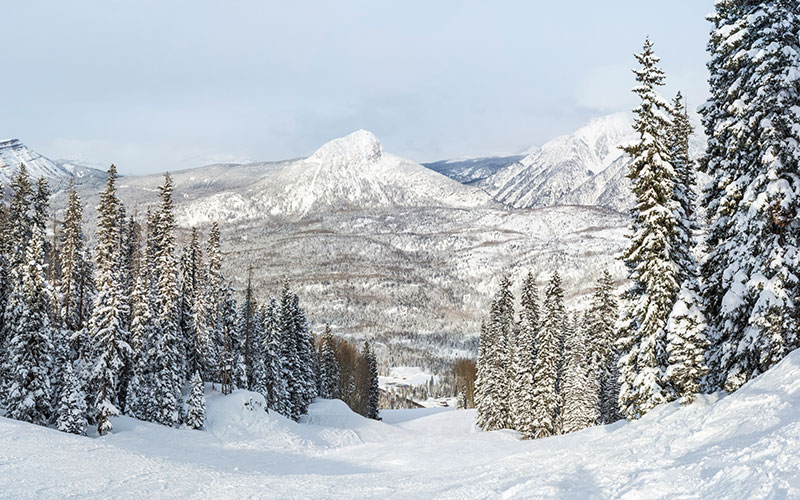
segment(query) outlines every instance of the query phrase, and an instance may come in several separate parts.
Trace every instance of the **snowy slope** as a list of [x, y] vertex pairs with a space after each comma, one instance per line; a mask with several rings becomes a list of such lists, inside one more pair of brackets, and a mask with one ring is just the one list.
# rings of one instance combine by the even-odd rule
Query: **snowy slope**
[[[558, 137], [535, 149], [524, 158], [489, 177], [479, 184], [497, 200], [515, 208], [539, 207], [566, 204], [597, 205], [600, 198], [610, 189], [614, 189], [618, 176], [614, 175], [624, 164], [624, 154], [618, 146], [636, 139], [629, 116], [623, 112], [591, 120], [587, 125], [572, 134]], [[604, 205], [619, 209], [629, 201], [624, 197], [612, 197], [611, 202]], [[585, 182], [593, 185], [584, 187]], [[606, 172], [610, 167], [614, 171]]]
[[170, 429], [120, 416], [114, 420], [115, 432], [102, 438], [82, 438], [0, 417], [0, 497], [20, 499], [81, 498], [448, 498], [621, 498], [625, 499], [696, 498], [751, 499], [800, 498], [800, 351], [794, 352], [769, 371], [727, 397], [705, 396], [686, 408], [676, 403], [660, 406], [639, 421], [592, 428], [577, 433], [540, 440], [519, 441], [513, 431], [479, 432], [474, 428], [474, 411], [433, 409], [383, 411], [383, 422], [368, 421], [350, 412], [342, 402], [322, 400], [313, 404], [301, 424], [262, 411], [262, 396], [241, 390], [229, 396], [209, 395], [207, 431]]
[[0, 181], [4, 185], [8, 185], [9, 181], [18, 170], [21, 164], [24, 163], [31, 177], [35, 179], [44, 177], [50, 180], [68, 178], [71, 174], [69, 171], [46, 157], [30, 149], [17, 139], [9, 139], [7, 140], [0, 140]]
[[377, 138], [369, 132], [360, 130], [345, 137], [334, 140], [324, 145], [309, 158], [279, 164], [273, 168], [265, 169], [260, 179], [253, 179], [245, 192], [222, 192], [213, 200], [204, 199], [185, 208], [184, 218], [193, 223], [206, 222], [219, 218], [222, 213], [228, 221], [260, 215], [296, 218], [323, 211], [425, 206], [476, 207], [493, 206], [492, 200], [480, 189], [463, 185], [409, 160], [386, 153]]

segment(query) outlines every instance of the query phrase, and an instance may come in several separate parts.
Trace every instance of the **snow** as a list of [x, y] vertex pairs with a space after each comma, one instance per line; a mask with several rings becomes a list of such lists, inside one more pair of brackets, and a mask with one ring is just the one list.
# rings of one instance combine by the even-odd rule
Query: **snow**
[[27, 147], [17, 139], [9, 139], [0, 141], [0, 182], [7, 186], [14, 174], [18, 171], [20, 164], [24, 163], [31, 178], [36, 179], [40, 177], [44, 177], [51, 180], [54, 179], [67, 178], [72, 174], [66, 169], [40, 154], [33, 151]]
[[0, 497], [20, 499], [80, 497], [127, 498], [341, 498], [765, 498], [793, 498], [800, 494], [800, 353], [796, 350], [770, 371], [749, 382], [731, 396], [705, 395], [688, 407], [673, 403], [659, 406], [639, 421], [618, 423], [543, 440], [520, 441], [512, 431], [479, 432], [474, 426], [474, 411], [436, 408], [382, 411], [384, 422], [370, 421], [350, 412], [340, 401], [318, 400], [299, 424], [262, 410], [263, 397], [243, 390], [224, 397], [208, 388], [207, 430], [172, 429], [123, 417], [114, 417], [114, 433], [101, 438], [80, 437], [0, 417]]

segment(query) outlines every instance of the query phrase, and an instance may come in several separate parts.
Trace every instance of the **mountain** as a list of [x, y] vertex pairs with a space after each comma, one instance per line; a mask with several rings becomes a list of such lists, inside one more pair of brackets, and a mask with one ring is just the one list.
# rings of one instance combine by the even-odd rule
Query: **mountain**
[[[627, 176], [629, 158], [619, 147], [637, 141], [638, 136], [632, 128], [632, 120], [628, 114], [618, 113], [594, 119], [573, 133], [555, 138], [539, 148], [533, 147], [525, 157], [501, 169], [474, 184], [485, 190], [497, 201], [514, 208], [537, 208], [560, 205], [587, 205], [608, 207], [621, 212], [627, 212], [633, 201]], [[690, 156], [697, 159], [705, 148], [705, 139], [699, 131], [701, 127], [695, 126], [695, 132], [690, 141]], [[698, 172], [698, 184], [702, 185], [708, 180], [704, 174]]]
[[504, 156], [462, 159], [444, 160], [431, 163], [424, 163], [423, 166], [442, 174], [463, 184], [472, 184], [483, 180], [500, 170], [524, 158], [526, 155], [518, 155], [514, 156]]
[[622, 211], [631, 201], [624, 172], [627, 161], [619, 146], [637, 139], [628, 114], [618, 113], [592, 120], [586, 125], [572, 134], [558, 137], [535, 149], [525, 157], [490, 176], [477, 184], [491, 194], [495, 200], [515, 208], [532, 208], [559, 205], [602, 205]]
[[72, 174], [60, 165], [46, 157], [30, 149], [17, 139], [9, 139], [7, 140], [0, 140], [0, 182], [7, 186], [13, 176], [18, 170], [21, 164], [24, 163], [31, 177], [35, 179], [40, 177], [44, 177], [50, 180], [69, 178]]
[[[543, 209], [510, 209], [494, 202], [484, 190], [462, 184], [411, 161], [387, 153], [371, 133], [361, 131], [329, 142], [308, 158], [247, 164], [219, 164], [172, 173], [180, 243], [185, 243], [192, 225], [206, 235], [210, 221], [219, 221], [222, 231], [225, 274], [240, 292], [245, 286], [249, 267], [253, 267], [253, 284], [260, 301], [280, 292], [281, 280], [288, 277], [300, 294], [315, 330], [328, 321], [338, 334], [372, 338], [392, 354], [381, 358], [411, 366], [430, 366], [442, 358], [475, 353], [475, 337], [502, 274], [508, 274], [518, 282], [530, 269], [542, 284], [556, 268], [563, 276], [571, 306], [581, 307], [586, 303], [587, 282], [594, 281], [605, 268], [621, 279], [624, 271], [614, 256], [622, 249], [626, 219], [617, 212], [601, 207], [550, 207]], [[119, 195], [130, 213], [141, 217], [148, 206], [157, 206], [157, 187], [163, 183], [163, 174], [144, 176], [124, 176], [118, 181]], [[79, 182], [88, 234], [93, 234], [100, 186], [92, 179]], [[54, 196], [53, 205], [62, 209], [66, 204], [63, 191]]]

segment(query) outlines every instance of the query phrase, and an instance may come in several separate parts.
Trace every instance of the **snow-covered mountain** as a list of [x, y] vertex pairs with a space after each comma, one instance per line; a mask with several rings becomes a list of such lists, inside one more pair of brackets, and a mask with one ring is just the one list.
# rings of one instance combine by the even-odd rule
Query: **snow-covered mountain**
[[[542, 146], [531, 148], [525, 157], [503, 168], [486, 178], [474, 183], [492, 195], [495, 200], [514, 208], [536, 208], [559, 205], [584, 205], [601, 206], [625, 212], [629, 209], [633, 199], [628, 180], [626, 176], [630, 159], [619, 147], [637, 141], [637, 135], [632, 128], [632, 118], [627, 113], [617, 113], [594, 119], [573, 133], [555, 138]], [[700, 127], [695, 126], [696, 133], [690, 139], [690, 154], [694, 159], [700, 156], [705, 146], [704, 137], [699, 133]], [[699, 173], [699, 186], [707, 180]]]
[[[195, 225], [206, 235], [210, 221], [221, 222], [225, 274], [240, 291], [246, 283], [248, 266], [254, 267], [253, 283], [261, 301], [278, 292], [285, 276], [291, 279], [300, 294], [315, 328], [329, 320], [337, 333], [370, 336], [385, 344], [400, 341], [420, 358], [405, 361], [421, 367], [437, 356], [463, 355], [474, 349], [474, 338], [503, 272], [518, 280], [530, 270], [543, 283], [556, 268], [562, 275], [571, 305], [582, 305], [587, 281], [595, 280], [606, 267], [621, 278], [623, 269], [613, 256], [622, 248], [625, 218], [615, 211], [596, 207], [555, 207], [533, 210], [509, 209], [496, 202], [481, 188], [462, 184], [411, 161], [387, 153], [371, 133], [360, 131], [325, 145], [308, 158], [266, 163], [215, 165], [172, 173], [177, 219], [183, 230]], [[163, 174], [144, 176], [125, 176], [118, 181], [119, 193], [130, 214], [142, 215], [148, 205], [157, 205], [157, 187], [163, 183]], [[89, 234], [93, 234], [99, 184], [91, 177], [78, 180]], [[53, 205], [62, 209], [66, 204], [63, 191], [56, 194]], [[429, 337], [415, 344], [409, 341], [411, 334]]]
[[570, 135], [560, 136], [535, 149], [524, 158], [486, 178], [478, 184], [498, 201], [515, 208], [529, 208], [559, 205], [602, 205], [621, 210], [627, 207], [631, 199], [624, 172], [627, 162], [626, 155], [619, 149], [620, 145], [631, 142], [636, 138], [629, 116], [623, 113], [617, 113], [592, 120], [586, 125]]
[[430, 163], [424, 163], [423, 165], [430, 169], [440, 173], [457, 181], [466, 184], [472, 184], [483, 180], [500, 170], [524, 158], [527, 155], [518, 155], [514, 156], [498, 156], [488, 157], [444, 160]]
[[31, 177], [35, 179], [40, 177], [44, 177], [48, 179], [59, 179], [71, 177], [71, 173], [66, 169], [60, 165], [46, 157], [30, 149], [17, 139], [10, 139], [6, 140], [0, 140], [0, 180], [4, 185], [8, 185], [9, 181], [18, 170], [21, 164], [24, 163]]

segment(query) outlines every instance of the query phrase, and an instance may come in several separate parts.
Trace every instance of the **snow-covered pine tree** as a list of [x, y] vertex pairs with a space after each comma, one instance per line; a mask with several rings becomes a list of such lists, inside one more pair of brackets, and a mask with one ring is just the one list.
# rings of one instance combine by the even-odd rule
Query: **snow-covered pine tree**
[[556, 270], [546, 286], [541, 310], [540, 323], [536, 340], [536, 356], [533, 375], [533, 396], [534, 408], [532, 429], [534, 438], [546, 437], [558, 433], [557, 416], [559, 405], [559, 397], [556, 386], [565, 325], [568, 319], [564, 307], [564, 297], [560, 275]]
[[320, 343], [320, 377], [321, 381], [320, 386], [320, 397], [328, 399], [340, 398], [338, 391], [340, 382], [341, 370], [336, 355], [336, 351], [335, 340], [331, 331], [330, 325], [326, 323], [325, 328]]
[[668, 367], [665, 375], [673, 393], [684, 402], [689, 403], [700, 390], [700, 382], [707, 373], [705, 358], [707, 343], [705, 332], [705, 320], [699, 286], [697, 265], [693, 252], [695, 247], [694, 234], [698, 227], [695, 215], [695, 191], [696, 177], [694, 165], [689, 156], [689, 141], [692, 131], [684, 99], [679, 92], [673, 101], [672, 114], [672, 123], [669, 136], [671, 160], [676, 172], [674, 196], [678, 203], [676, 240], [673, 244], [681, 278], [681, 287], [667, 322], [666, 331], [666, 346], [668, 357]]
[[235, 299], [233, 297], [233, 290], [227, 285], [223, 291], [221, 309], [218, 316], [218, 320], [222, 337], [222, 341], [219, 350], [219, 378], [222, 388], [223, 394], [229, 394], [237, 384], [236, 379], [236, 366], [238, 359], [239, 347], [237, 325], [237, 307]]
[[206, 403], [204, 391], [204, 385], [199, 372], [195, 372], [190, 381], [189, 397], [187, 401], [186, 418], [186, 425], [193, 429], [200, 430], [204, 428], [205, 424], [205, 409]]
[[751, 2], [726, 0], [717, 3], [709, 49], [713, 58], [709, 62], [711, 97], [701, 110], [709, 144], [701, 166], [714, 180], [704, 197], [711, 228], [706, 243], [709, 253], [703, 268], [704, 282], [703, 294], [713, 343], [710, 359], [713, 385], [731, 391], [772, 366], [798, 345], [798, 283], [800, 279], [798, 249], [800, 234], [797, 164], [800, 153], [800, 80], [797, 69], [800, 65], [800, 13], [796, 1], [778, 0]]
[[513, 386], [512, 382], [515, 376], [513, 360], [514, 347], [516, 343], [515, 335], [514, 298], [511, 289], [511, 282], [508, 276], [503, 276], [500, 281], [500, 286], [490, 311], [489, 326], [494, 337], [492, 358], [493, 362], [493, 372], [498, 381], [494, 385], [496, 392], [493, 397], [496, 401], [500, 428], [514, 428], [513, 406], [514, 402]]
[[155, 318], [153, 310], [155, 306], [155, 299], [147, 269], [148, 265], [140, 262], [137, 266], [140, 270], [136, 278], [134, 289], [130, 299], [132, 306], [130, 341], [132, 353], [133, 367], [126, 394], [126, 412], [139, 419], [151, 421], [155, 418], [152, 397], [152, 391], [154, 367], [153, 363], [157, 341]]
[[96, 355], [91, 373], [91, 390], [93, 397], [93, 407], [99, 435], [104, 435], [113, 428], [109, 417], [118, 415], [119, 411], [115, 403], [118, 378], [124, 365], [124, 361], [130, 354], [130, 347], [125, 341], [127, 334], [124, 329], [123, 318], [125, 314], [117, 272], [120, 260], [119, 231], [118, 223], [119, 201], [116, 195], [116, 167], [111, 165], [105, 190], [101, 193], [98, 214], [97, 242], [95, 251], [97, 292], [88, 328], [89, 333]]
[[239, 320], [238, 331], [237, 335], [241, 343], [241, 354], [247, 374], [247, 388], [253, 383], [253, 369], [252, 371], [254, 353], [253, 344], [254, 343], [257, 307], [252, 287], [252, 266], [248, 270], [248, 276], [247, 287], [245, 291], [245, 296], [238, 315]]
[[86, 401], [86, 397], [83, 391], [80, 380], [75, 373], [71, 362], [67, 361], [64, 366], [63, 372], [64, 382], [57, 412], [57, 417], [56, 428], [63, 432], [81, 435], [85, 435], [87, 424], [86, 411], [87, 413]]
[[589, 322], [582, 324], [570, 329], [565, 339], [565, 362], [563, 390], [563, 433], [574, 432], [595, 425], [599, 417], [598, 398], [598, 387], [594, 377], [589, 373], [591, 358], [587, 358], [587, 341], [586, 332], [583, 327]]
[[617, 380], [618, 372], [616, 365], [618, 358], [615, 345], [617, 340], [616, 322], [618, 317], [618, 307], [612, 275], [605, 269], [596, 284], [589, 313], [586, 319], [588, 358], [589, 362], [588, 371], [590, 377], [596, 385], [599, 392], [599, 423], [610, 423], [619, 419], [618, 403], [619, 389]]
[[317, 387], [314, 366], [315, 357], [314, 352], [314, 340], [308, 324], [306, 315], [299, 303], [299, 298], [297, 294], [293, 292], [292, 297], [292, 315], [295, 323], [294, 330], [296, 333], [297, 351], [300, 365], [299, 377], [301, 381], [301, 396], [299, 400], [299, 410], [301, 415], [307, 413], [307, 408], [317, 395], [316, 390]]
[[7, 348], [10, 362], [8, 367], [9, 385], [6, 401], [6, 415], [11, 418], [41, 425], [46, 425], [54, 413], [51, 398], [51, 380], [53, 347], [50, 320], [50, 295], [46, 280], [43, 226], [34, 223], [22, 266], [12, 272], [16, 279], [7, 303], [7, 328], [10, 335]]
[[297, 351], [298, 344], [295, 329], [296, 325], [292, 303], [293, 294], [291, 292], [288, 279], [283, 284], [280, 303], [281, 356], [282, 378], [286, 383], [287, 400], [285, 404], [286, 411], [285, 416], [295, 419], [299, 417], [301, 403], [303, 382], [300, 380], [301, 372], [299, 353]]
[[376, 354], [368, 342], [366, 342], [364, 348], [364, 355], [367, 365], [369, 381], [366, 410], [366, 417], [375, 420], [380, 420], [379, 411], [379, 406], [380, 394]]
[[252, 349], [252, 363], [251, 372], [252, 381], [250, 384], [250, 389], [260, 393], [266, 397], [269, 385], [268, 374], [266, 366], [267, 361], [265, 349], [266, 343], [265, 331], [266, 317], [268, 313], [266, 306], [257, 304], [255, 309], [253, 330]]
[[623, 256], [631, 284], [625, 295], [626, 307], [621, 323], [622, 349], [620, 372], [621, 384], [619, 401], [622, 412], [629, 419], [637, 418], [659, 404], [674, 398], [664, 377], [668, 361], [666, 351], [666, 324], [680, 286], [679, 264], [672, 246], [676, 239], [677, 226], [676, 213], [679, 208], [674, 199], [675, 171], [670, 163], [668, 135], [670, 106], [657, 92], [657, 87], [663, 86], [664, 74], [658, 65], [659, 59], [655, 54], [650, 40], [646, 39], [642, 53], [635, 56], [642, 68], [634, 71], [638, 84], [633, 90], [642, 101], [635, 111], [634, 129], [639, 134], [639, 141], [623, 149], [632, 157], [628, 174], [636, 201], [632, 214], [633, 219], [628, 237], [630, 242]]
[[197, 327], [198, 323], [197, 304], [200, 299], [202, 280], [202, 253], [200, 248], [198, 230], [193, 226], [189, 245], [184, 249], [182, 261], [181, 306], [181, 329], [183, 334], [187, 359], [187, 374], [204, 373], [203, 358], [204, 348]]
[[514, 428], [521, 433], [524, 439], [530, 439], [534, 437], [534, 401], [533, 397], [534, 389], [533, 371], [534, 367], [534, 346], [537, 333], [539, 320], [538, 293], [533, 274], [529, 272], [523, 282], [521, 293], [521, 303], [520, 318], [514, 353], [515, 376], [513, 380], [514, 394]]
[[287, 381], [283, 367], [282, 348], [283, 331], [281, 325], [281, 311], [278, 302], [275, 298], [271, 298], [266, 308], [264, 318], [264, 350], [266, 383], [267, 391], [265, 395], [268, 408], [284, 415], [288, 415], [287, 403], [289, 399]]
[[8, 388], [11, 365], [8, 343], [13, 335], [12, 328], [20, 322], [15, 316], [17, 308], [8, 305], [14, 285], [20, 281], [20, 273], [25, 262], [25, 254], [30, 237], [31, 219], [30, 209], [31, 205], [32, 188], [24, 162], [12, 179], [10, 187], [12, 196], [5, 211], [5, 223], [3, 228], [4, 246], [3, 251], [5, 272], [4, 277], [5, 285], [2, 314], [0, 318], [0, 352], [6, 355], [0, 359], [0, 394], [9, 395]]
[[206, 248], [207, 264], [204, 275], [199, 286], [198, 298], [196, 304], [196, 326], [200, 350], [199, 364], [203, 367], [201, 375], [204, 380], [217, 381], [221, 382], [222, 365], [220, 357], [225, 343], [222, 315], [225, 299], [225, 288], [221, 268], [222, 262], [220, 246], [220, 231], [216, 221], [211, 227]]
[[85, 245], [85, 240], [82, 228], [82, 206], [73, 181], [71, 177], [69, 188], [67, 205], [62, 226], [61, 241], [59, 252], [61, 272], [58, 287], [60, 299], [60, 315], [63, 326], [71, 332], [75, 332], [85, 327], [87, 318], [83, 316], [84, 310], [84, 300], [86, 281], [86, 264], [82, 261], [85, 257], [84, 249]]
[[491, 399], [490, 362], [488, 355], [490, 348], [491, 336], [486, 321], [482, 321], [480, 329], [478, 352], [476, 364], [476, 374], [474, 398], [476, 411], [476, 423], [482, 430], [490, 430], [493, 425], [492, 416], [493, 403]]
[[184, 380], [184, 357], [181, 351], [182, 345], [182, 336], [178, 322], [179, 316], [178, 263], [175, 256], [175, 219], [172, 198], [173, 184], [170, 175], [165, 173], [165, 183], [159, 188], [161, 203], [157, 216], [156, 235], [157, 248], [155, 269], [158, 279], [156, 285], [156, 330], [155, 353], [152, 390], [156, 408], [155, 421], [168, 426], [178, 426], [181, 420], [181, 390]]

